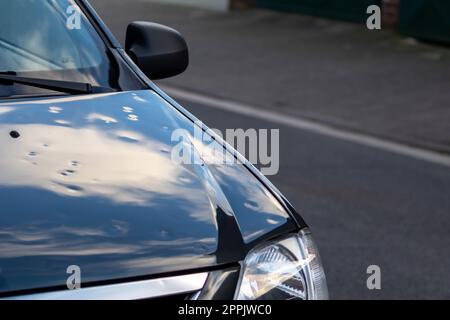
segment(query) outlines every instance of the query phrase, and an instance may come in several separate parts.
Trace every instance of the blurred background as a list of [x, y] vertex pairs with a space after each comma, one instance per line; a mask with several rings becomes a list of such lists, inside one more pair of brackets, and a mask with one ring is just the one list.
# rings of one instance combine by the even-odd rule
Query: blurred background
[[[191, 64], [184, 74], [157, 83], [196, 116], [212, 128], [249, 128], [280, 129], [280, 172], [270, 178], [289, 199], [310, 225], [317, 239], [327, 273], [331, 299], [450, 299], [449, 251], [450, 241], [450, 2], [445, 0], [161, 0], [90, 0], [92, 4], [123, 44], [128, 23], [138, 20], [157, 22], [175, 28], [185, 36], [190, 48]], [[366, 27], [367, 7], [374, 4], [381, 6], [382, 30], [370, 30]], [[366, 285], [368, 265], [379, 265], [382, 273], [382, 290], [368, 290]], [[263, 111], [265, 116], [213, 107], [206, 102], [212, 99], [237, 106], [242, 104]], [[331, 134], [289, 124], [269, 114], [286, 116], [299, 123], [317, 124], [332, 129]], [[196, 98], [192, 99], [181, 93], [194, 93]], [[372, 137], [382, 144], [372, 143]], [[360, 137], [354, 141], [348, 137]]]

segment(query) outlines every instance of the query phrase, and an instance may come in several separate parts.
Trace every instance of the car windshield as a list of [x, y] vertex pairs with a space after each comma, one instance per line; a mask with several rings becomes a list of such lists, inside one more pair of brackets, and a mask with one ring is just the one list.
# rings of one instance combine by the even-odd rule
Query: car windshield
[[[88, 19], [73, 0], [0, 0], [0, 72], [12, 72], [19, 76], [91, 83], [91, 85], [120, 89], [118, 84], [119, 70], [118, 63]], [[10, 84], [0, 83], [0, 97], [22, 96], [32, 94], [44, 94], [53, 93], [51, 91], [18, 84]]]

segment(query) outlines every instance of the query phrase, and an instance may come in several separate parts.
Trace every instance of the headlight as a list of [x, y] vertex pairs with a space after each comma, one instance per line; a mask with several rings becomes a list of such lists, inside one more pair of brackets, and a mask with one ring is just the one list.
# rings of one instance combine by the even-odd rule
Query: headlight
[[302, 300], [319, 300], [328, 299], [328, 293], [325, 275], [320, 259], [318, 251], [312, 239], [309, 229], [304, 229], [298, 234], [292, 235], [282, 240], [264, 245], [251, 251], [247, 256], [244, 263], [242, 277], [235, 297], [239, 300], [289, 300], [293, 299]]

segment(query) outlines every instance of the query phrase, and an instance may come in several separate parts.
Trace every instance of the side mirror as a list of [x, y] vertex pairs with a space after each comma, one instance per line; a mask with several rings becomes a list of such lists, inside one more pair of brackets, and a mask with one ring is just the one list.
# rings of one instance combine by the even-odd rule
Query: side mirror
[[132, 22], [127, 28], [125, 49], [127, 53], [133, 60], [150, 79], [155, 80], [171, 77], [184, 72], [188, 66], [189, 60], [188, 48], [186, 42], [181, 34], [173, 29], [156, 23], [146, 22]]

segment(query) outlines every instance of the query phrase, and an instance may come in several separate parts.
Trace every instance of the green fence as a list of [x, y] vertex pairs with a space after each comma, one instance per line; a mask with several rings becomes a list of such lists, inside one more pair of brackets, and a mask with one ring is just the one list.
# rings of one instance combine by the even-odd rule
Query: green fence
[[403, 34], [424, 39], [448, 43], [450, 44], [450, 0], [402, 0], [400, 7], [400, 12], [398, 30]]
[[368, 6], [375, 4], [380, 5], [381, 0], [256, 0], [257, 6], [270, 9], [301, 13], [335, 19], [358, 22], [365, 22], [368, 16], [366, 12]]

